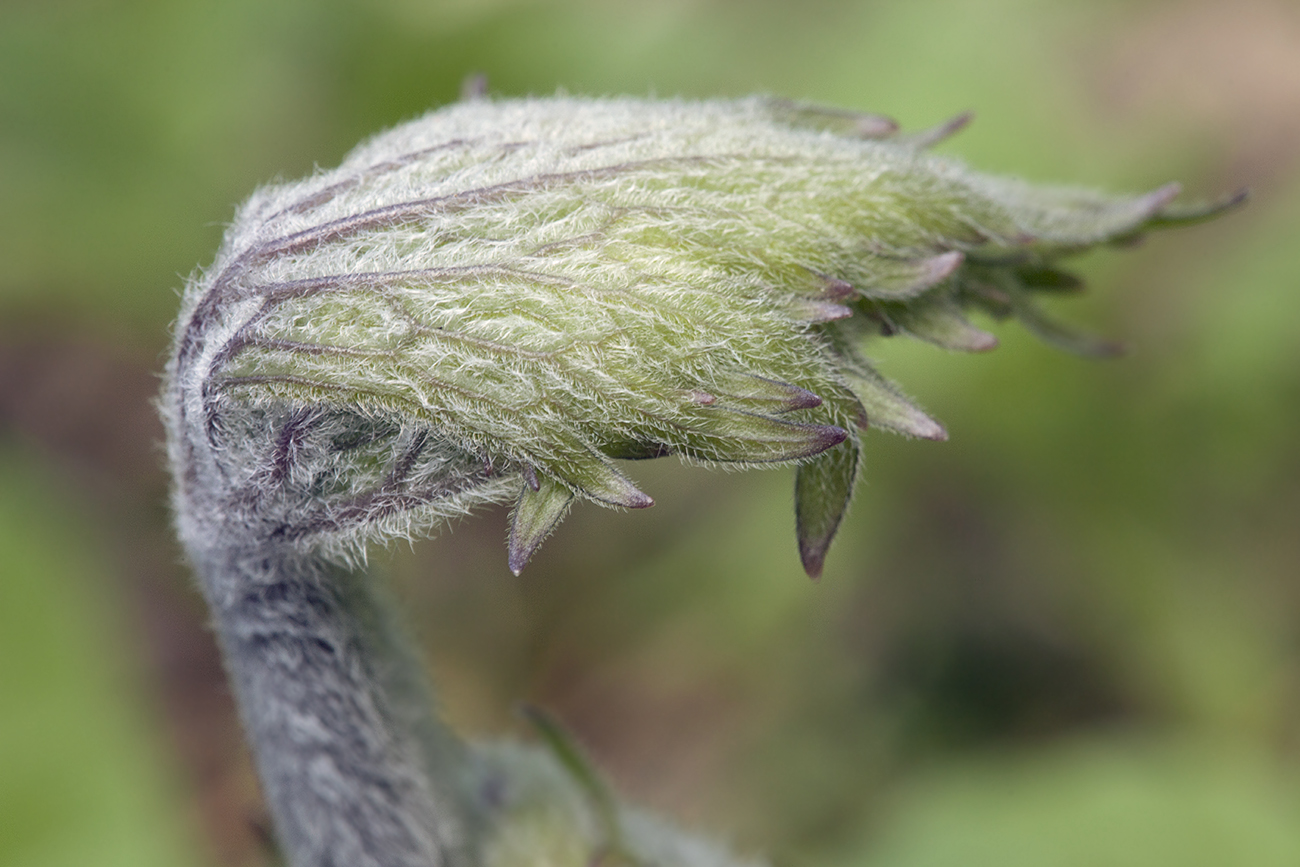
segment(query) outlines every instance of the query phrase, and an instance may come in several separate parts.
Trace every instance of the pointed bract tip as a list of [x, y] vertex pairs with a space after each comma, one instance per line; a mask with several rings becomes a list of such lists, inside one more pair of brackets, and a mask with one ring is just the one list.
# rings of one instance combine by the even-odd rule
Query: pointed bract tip
[[815, 582], [819, 581], [823, 572], [825, 557], [829, 547], [830, 539], [822, 541], [800, 540], [799, 552], [802, 565], [806, 574]]
[[798, 321], [816, 324], [836, 321], [849, 318], [853, 315], [853, 310], [847, 306], [829, 301], [808, 299], [797, 301], [793, 313]]
[[566, 485], [596, 502], [627, 508], [646, 508], [653, 505], [653, 500], [637, 488], [635, 484], [611, 464], [607, 458], [594, 453], [574, 466], [570, 466], [562, 476]]
[[899, 124], [893, 119], [887, 116], [863, 113], [856, 119], [855, 130], [859, 136], [870, 139], [883, 138], [894, 135], [899, 129]]
[[929, 281], [929, 285], [933, 285], [945, 279], [955, 272], [965, 260], [965, 254], [957, 249], [930, 258], [926, 262], [922, 278]]
[[951, 137], [962, 130], [972, 122], [975, 116], [973, 111], [965, 111], [933, 127], [926, 129], [907, 137], [903, 142], [919, 149], [924, 150], [935, 146]]
[[1128, 344], [1122, 341], [1102, 339], [1098, 339], [1095, 344], [1092, 350], [1091, 357], [1102, 359], [1124, 357], [1130, 353], [1130, 348]]
[[610, 474], [599, 489], [588, 487], [584, 490], [600, 502], [632, 509], [648, 508], [654, 505], [654, 500], [638, 488], [625, 476], [610, 467]]
[[857, 296], [857, 291], [852, 284], [844, 280], [824, 275], [817, 275], [822, 279], [825, 288], [822, 296], [822, 300], [837, 302], [848, 300]]
[[1124, 355], [1127, 351], [1126, 345], [1120, 342], [1078, 332], [1060, 324], [1043, 314], [1036, 304], [1022, 295], [1017, 295], [1012, 304], [1014, 314], [1029, 331], [1045, 342], [1067, 352], [1083, 357], [1103, 359]]
[[1215, 210], [1216, 214], [1245, 204], [1252, 196], [1251, 188], [1247, 187], [1242, 187], [1227, 197], [1220, 203], [1216, 203]]
[[1052, 266], [1029, 266], [1018, 268], [1015, 272], [1020, 281], [1027, 287], [1034, 290], [1068, 293], [1076, 292], [1084, 288], [1085, 284], [1084, 280], [1077, 275], [1064, 271]]
[[923, 424], [918, 426], [919, 430], [918, 435], [920, 438], [942, 442], [949, 440], [949, 436], [945, 428], [933, 419], [927, 417], [926, 420], [929, 424]]
[[834, 447], [844, 442], [848, 437], [848, 433], [845, 429], [831, 425], [817, 425], [813, 427], [817, 430], [819, 447], [814, 454]]
[[943, 442], [948, 440], [948, 434], [943, 425], [910, 403], [898, 407], [900, 411], [885, 423], [876, 426], [887, 428], [905, 435], [927, 440]]
[[961, 131], [971, 124], [975, 118], [975, 112], [971, 110], [966, 110], [956, 115], [940, 126], [944, 134], [944, 138]]
[[865, 297], [901, 300], [914, 297], [930, 289], [950, 277], [965, 261], [965, 253], [958, 250], [950, 250], [945, 252], [914, 259], [882, 259], [883, 269], [862, 293]]
[[460, 101], [477, 101], [486, 99], [488, 95], [489, 85], [487, 74], [480, 72], [468, 74], [462, 81], [460, 92]]
[[636, 509], [650, 508], [655, 505], [655, 501], [649, 496], [640, 491], [636, 491], [636, 495], [630, 496], [620, 505], [624, 505], [629, 508]]
[[819, 395], [797, 386], [787, 384], [789, 389], [789, 397], [784, 403], [784, 408], [789, 410], [810, 409], [822, 406], [823, 400]]
[[1162, 208], [1159, 213], [1152, 217], [1148, 225], [1156, 228], [1189, 226], [1214, 219], [1245, 204], [1251, 197], [1250, 189], [1243, 187], [1227, 197], [1206, 203], [1177, 206], [1170, 204]]
[[966, 352], [980, 352], [987, 351], [997, 346], [998, 342], [994, 335], [976, 327], [967, 320], [955, 304], [939, 304], [925, 308], [900, 314], [901, 327], [914, 336], [950, 350]]
[[[761, 410], [760, 415], [779, 414], [795, 410], [815, 408], [822, 404], [821, 397], [799, 386], [783, 381], [747, 373], [736, 375], [718, 375], [708, 387], [712, 390], [705, 392], [727, 400], [757, 405]], [[712, 405], [716, 399], [712, 402], [696, 401], [704, 405]], [[695, 389], [698, 393], [704, 389]]]
[[807, 574], [815, 580], [821, 575], [826, 554], [846, 512], [860, 464], [860, 447], [856, 441], [852, 441], [840, 448], [826, 452], [798, 467], [795, 482], [795, 497], [796, 535], [801, 561]]
[[633, 485], [620, 474], [617, 485], [607, 485], [599, 489], [584, 487], [583, 492], [598, 502], [630, 509], [642, 509], [651, 507], [655, 504], [653, 499]]
[[511, 524], [507, 541], [508, 567], [517, 577], [541, 545], [564, 517], [573, 499], [572, 491], [548, 476], [536, 491], [526, 484], [522, 486], [514, 509], [511, 516]]
[[1162, 210], [1181, 194], [1182, 188], [1180, 182], [1171, 182], [1145, 195], [1139, 200], [1141, 209], [1148, 217], [1157, 217]]

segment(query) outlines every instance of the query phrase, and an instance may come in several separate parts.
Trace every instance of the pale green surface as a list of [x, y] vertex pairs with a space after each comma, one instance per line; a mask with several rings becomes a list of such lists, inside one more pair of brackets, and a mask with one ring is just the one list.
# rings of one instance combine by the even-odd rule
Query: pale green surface
[[159, 725], [142, 706], [142, 688], [126, 664], [133, 650], [129, 630], [84, 519], [56, 492], [60, 486], [48, 471], [32, 466], [32, 456], [6, 442], [0, 448], [0, 666], [0, 862], [7, 867], [178, 867], [198, 863], [179, 786], [163, 765]]
[[[1095, 365], [1059, 355], [1010, 326], [995, 328], [1003, 346], [986, 357], [953, 356], [927, 347], [882, 345], [875, 355], [950, 431], [944, 445], [866, 437], [866, 479], [817, 588], [804, 583], [794, 549], [788, 472], [722, 476], [635, 464], [627, 469], [658, 504], [643, 515], [577, 508], [517, 583], [506, 572], [501, 525], [465, 525], [396, 564], [417, 628], [432, 636], [453, 719], [500, 729], [518, 698], [564, 698], [575, 681], [612, 708], [605, 754], [623, 760], [623, 781], [667, 813], [685, 813], [789, 864], [974, 865], [973, 850], [1005, 864], [1127, 865], [1128, 846], [1070, 862], [1079, 847], [1148, 836], [1167, 858], [1225, 854], [1211, 865], [1293, 863], [1300, 817], [1288, 758], [1297, 728], [1300, 384], [1300, 210], [1294, 135], [1276, 119], [1297, 115], [1289, 65], [1260, 80], [1261, 57], [1287, 58], [1289, 4], [1119, 3], [948, 0], [932, 3], [347, 3], [25, 2], [0, 6], [0, 319], [122, 345], [146, 358], [161, 358], [182, 275], [210, 259], [234, 204], [259, 183], [335, 163], [359, 138], [453, 98], [465, 71], [484, 70], [500, 93], [741, 95], [757, 90], [892, 113], [913, 129], [970, 107], [978, 120], [945, 150], [983, 169], [1139, 191], [1175, 178], [1205, 196], [1251, 182], [1256, 198], [1240, 215], [1086, 261], [1096, 295], [1056, 309], [1136, 346], [1132, 358]], [[4, 463], [0, 558], [0, 864], [53, 865], [120, 864], [184, 864], [170, 840], [181, 808], [164, 803], [167, 758], [148, 715], [113, 663], [119, 607], [88, 603], [58, 576], [86, 581], [105, 554], [83, 551], [63, 507], [32, 508], [11, 494], [35, 483]], [[1082, 751], [1008, 727], [962, 741], [961, 702], [913, 702], [882, 691], [886, 651], [916, 640], [940, 645], [972, 619], [999, 633], [1009, 621], [1069, 642], [1122, 698], [1140, 739], [1109, 739], [1095, 720], [1070, 720], [1092, 743]], [[1184, 81], [1119, 111], [1100, 84], [1128, 37]], [[1175, 52], [1191, 15], [1208, 18], [1229, 59], [1200, 44]], [[1199, 97], [1214, 86], [1230, 92], [1229, 107], [1215, 114]], [[1271, 164], [1242, 141], [1282, 141]], [[18, 558], [38, 564], [39, 582], [16, 580]], [[1282, 24], [1251, 23], [1258, 9], [1281, 9]], [[1228, 39], [1246, 27], [1271, 54]], [[962, 522], [991, 539], [991, 552], [969, 542]]]

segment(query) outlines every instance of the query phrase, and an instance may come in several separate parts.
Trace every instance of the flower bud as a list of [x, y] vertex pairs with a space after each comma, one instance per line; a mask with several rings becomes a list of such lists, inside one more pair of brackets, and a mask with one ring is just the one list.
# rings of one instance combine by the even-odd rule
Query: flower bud
[[951, 349], [986, 351], [997, 341], [964, 318], [969, 309], [1018, 318], [1050, 342], [1089, 354], [1109, 353], [1111, 344], [1076, 337], [1040, 315], [1034, 297], [1074, 286], [1060, 260], [1101, 243], [1129, 240], [1149, 228], [1203, 217], [1224, 206], [1175, 210], [1176, 184], [1140, 196], [1115, 196], [986, 176], [923, 149], [965, 123], [965, 116], [927, 133], [902, 138], [888, 119], [764, 98], [702, 102], [560, 98], [460, 103], [388, 131], [356, 148], [337, 169], [259, 190], [240, 210], [213, 266], [187, 285], [165, 397], [182, 533], [197, 547], [234, 528], [249, 538], [284, 540], [338, 556], [363, 556], [367, 541], [405, 535], [480, 503], [515, 498], [508, 562], [517, 573], [577, 498], [634, 509], [653, 504], [613, 461], [672, 455], [700, 464], [798, 464], [796, 519], [803, 565], [816, 576], [852, 493], [859, 466], [859, 431], [872, 425], [923, 438], [945, 439], [944, 429], [871, 368], [859, 349], [869, 337], [905, 334]]

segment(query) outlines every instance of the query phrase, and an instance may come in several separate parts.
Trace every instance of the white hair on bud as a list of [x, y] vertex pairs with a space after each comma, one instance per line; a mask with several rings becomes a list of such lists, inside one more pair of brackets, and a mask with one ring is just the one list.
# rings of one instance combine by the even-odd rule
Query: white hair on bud
[[507, 749], [468, 751], [430, 715], [420, 666], [393, 626], [376, 586], [345, 569], [363, 564], [368, 543], [413, 537], [482, 503], [515, 499], [507, 565], [518, 573], [578, 497], [618, 508], [653, 504], [613, 461], [673, 454], [695, 463], [743, 468], [796, 464], [796, 529], [804, 569], [816, 577], [847, 506], [861, 465], [859, 430], [869, 426], [940, 440], [945, 429], [875, 371], [859, 349], [867, 338], [904, 334], [955, 350], [985, 351], [997, 340], [965, 319], [967, 309], [1018, 318], [1046, 340], [1089, 355], [1112, 353], [1113, 345], [1073, 335], [1038, 312], [1035, 294], [1077, 284], [1058, 261], [1091, 246], [1215, 214], [1216, 207], [1174, 209], [1175, 185], [1127, 198], [985, 176], [923, 149], [965, 125], [968, 115], [908, 138], [889, 119], [768, 98], [706, 101], [558, 98], [503, 101], [475, 98], [397, 127], [358, 146], [337, 168], [259, 190], [239, 209], [213, 265], [187, 283], [160, 405], [167, 426], [177, 526], [210, 607], [282, 844], [291, 867], [507, 867], [543, 863], [593, 863], [610, 854], [665, 867], [740, 867], [732, 855], [631, 811], [613, 810], [575, 760]]

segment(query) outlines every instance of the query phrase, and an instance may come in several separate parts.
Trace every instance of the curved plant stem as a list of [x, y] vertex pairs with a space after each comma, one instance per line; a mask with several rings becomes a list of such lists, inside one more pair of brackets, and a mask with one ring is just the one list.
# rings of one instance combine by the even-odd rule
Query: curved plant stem
[[371, 581], [283, 544], [267, 543], [203, 553], [194, 559], [209, 605], [281, 844], [291, 867], [453, 867], [464, 862], [467, 828], [454, 788], [465, 776], [461, 743], [434, 718], [422, 668], [392, 622]]
[[258, 191], [240, 211], [213, 266], [188, 282], [162, 401], [175, 483], [176, 520], [211, 608], [279, 837], [292, 867], [463, 867], [568, 863], [595, 840], [609, 858], [631, 849], [659, 852], [644, 863], [718, 865], [730, 862], [672, 834], [637, 833], [556, 726], [540, 722], [569, 781], [526, 761], [473, 760], [435, 719], [420, 663], [388, 616], [374, 582], [329, 563], [363, 561], [367, 544], [416, 535], [477, 505], [515, 498], [507, 562], [517, 575], [576, 499], [631, 509], [653, 505], [613, 460], [677, 455], [691, 462], [738, 466], [796, 464], [797, 539], [806, 572], [818, 576], [862, 469], [860, 432], [870, 427], [941, 440], [945, 429], [875, 370], [860, 350], [866, 340], [900, 334], [963, 351], [991, 350], [997, 340], [965, 319], [967, 309], [1019, 319], [1048, 341], [1086, 355], [1113, 354], [1114, 344], [1076, 336], [1043, 316], [1034, 299], [1079, 287], [1063, 260], [1096, 246], [1133, 240], [1148, 230], [1202, 219], [1242, 201], [1179, 208], [1176, 183], [1137, 196], [1117, 196], [988, 176], [920, 151], [966, 124], [968, 115], [908, 139], [887, 118], [764, 98], [700, 102], [560, 97], [454, 105], [369, 140], [335, 170]]

